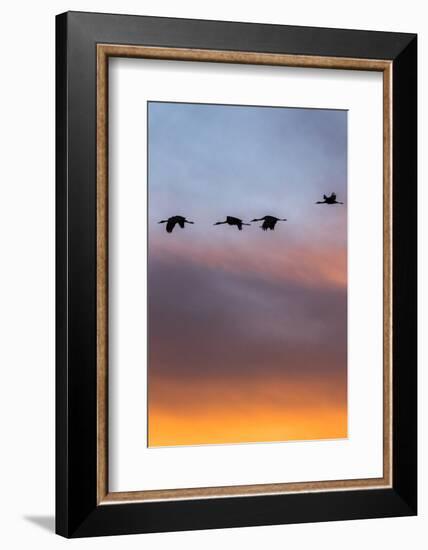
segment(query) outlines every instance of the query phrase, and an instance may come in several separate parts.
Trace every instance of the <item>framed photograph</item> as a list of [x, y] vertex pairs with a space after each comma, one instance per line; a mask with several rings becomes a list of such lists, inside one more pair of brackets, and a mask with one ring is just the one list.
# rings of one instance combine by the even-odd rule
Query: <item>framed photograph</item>
[[409, 34], [71, 12], [57, 16], [57, 175], [57, 313], [56, 508], [57, 534], [74, 537], [415, 515], [417, 511], [416, 324], [416, 99], [417, 37]]

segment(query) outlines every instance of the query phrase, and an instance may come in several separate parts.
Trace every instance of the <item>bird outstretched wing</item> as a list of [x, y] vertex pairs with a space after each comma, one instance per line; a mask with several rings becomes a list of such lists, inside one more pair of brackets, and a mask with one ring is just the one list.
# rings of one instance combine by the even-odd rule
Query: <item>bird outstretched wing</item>
[[180, 218], [180, 219], [177, 220], [177, 222], [181, 228], [184, 228], [185, 220]]

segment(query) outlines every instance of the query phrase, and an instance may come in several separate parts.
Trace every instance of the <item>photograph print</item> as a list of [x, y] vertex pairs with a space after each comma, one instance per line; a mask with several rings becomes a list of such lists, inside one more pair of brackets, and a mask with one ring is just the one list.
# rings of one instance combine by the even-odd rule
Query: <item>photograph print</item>
[[348, 438], [347, 383], [347, 110], [162, 102], [150, 101], [148, 107], [148, 447], [281, 442]]

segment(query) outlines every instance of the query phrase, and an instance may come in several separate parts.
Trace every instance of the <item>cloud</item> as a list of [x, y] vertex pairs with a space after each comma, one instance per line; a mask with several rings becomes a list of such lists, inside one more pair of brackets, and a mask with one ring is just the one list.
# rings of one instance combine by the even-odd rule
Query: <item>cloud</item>
[[214, 241], [198, 240], [189, 236], [169, 239], [157, 236], [150, 241], [150, 262], [170, 256], [176, 264], [182, 263], [200, 265], [219, 272], [235, 274], [245, 276], [254, 275], [267, 281], [287, 281], [296, 283], [300, 287], [327, 289], [347, 289], [347, 262], [346, 245], [331, 245], [318, 242], [313, 243], [298, 241], [285, 237], [280, 238], [276, 235], [259, 231], [263, 235], [237, 240], [220, 238], [215, 242], [216, 234], [212, 237]]
[[346, 369], [346, 291], [342, 288], [321, 289], [303, 286], [292, 280], [266, 279], [265, 274], [255, 270], [244, 273], [218, 269], [210, 265], [179, 261], [174, 257], [155, 257], [150, 261], [149, 280], [149, 322], [150, 372], [178, 373], [182, 376], [205, 376], [210, 373], [288, 372], [316, 373]]

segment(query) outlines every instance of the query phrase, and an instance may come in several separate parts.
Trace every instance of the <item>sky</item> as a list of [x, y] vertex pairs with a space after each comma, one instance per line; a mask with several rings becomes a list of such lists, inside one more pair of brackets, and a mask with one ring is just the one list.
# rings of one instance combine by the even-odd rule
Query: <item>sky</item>
[[[347, 111], [148, 102], [148, 197], [149, 201], [148, 314], [149, 348], [148, 383], [148, 446], [166, 446], [347, 438]], [[274, 231], [261, 231], [260, 222], [238, 228], [213, 223], [224, 220], [228, 214], [248, 221], [270, 214], [288, 220], [277, 224]], [[168, 234], [160, 220], [179, 214], [196, 223]], [[314, 203], [334, 191], [343, 205], [318, 205]]]

